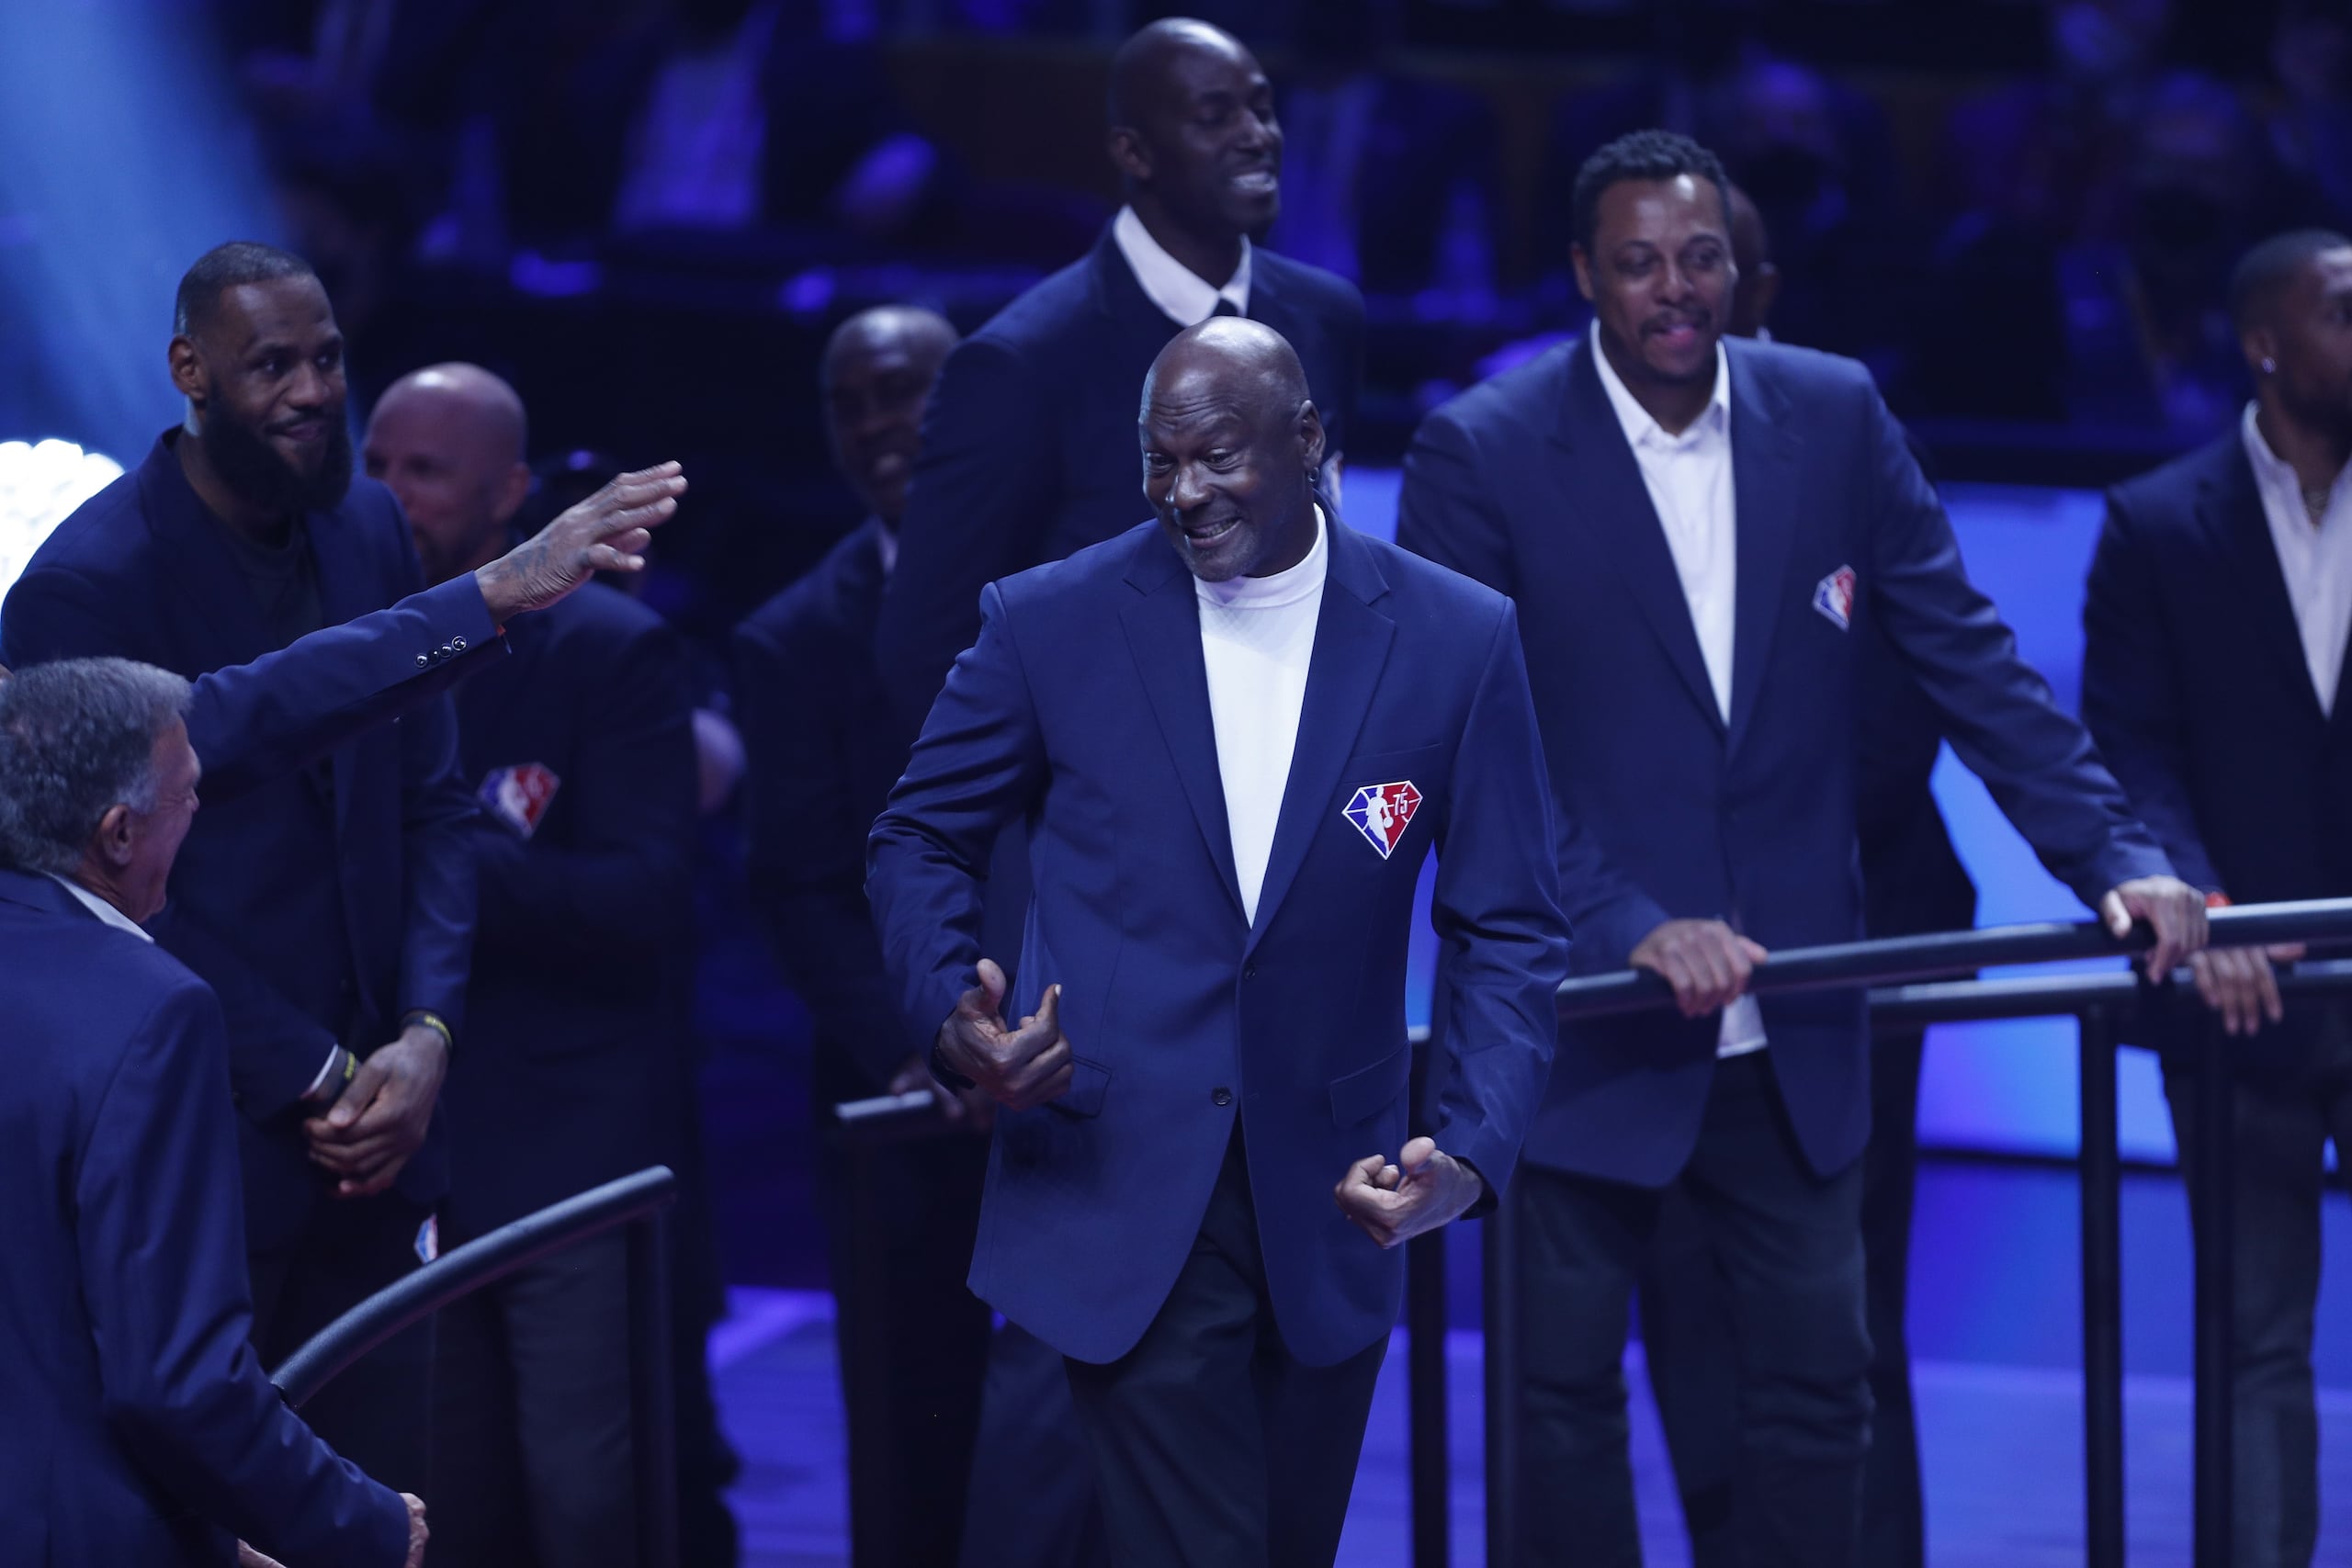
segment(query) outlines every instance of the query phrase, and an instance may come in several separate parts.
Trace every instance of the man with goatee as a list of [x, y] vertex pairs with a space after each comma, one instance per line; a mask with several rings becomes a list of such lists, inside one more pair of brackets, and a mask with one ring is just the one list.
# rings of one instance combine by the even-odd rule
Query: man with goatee
[[[271, 1365], [346, 1309], [430, 1258], [447, 1165], [435, 1110], [452, 1051], [458, 1048], [475, 910], [471, 803], [457, 767], [457, 725], [443, 694], [200, 813], [184, 844], [154, 935], [217, 992], [226, 1018], [239, 1127], [256, 1348]], [[168, 364], [187, 412], [135, 470], [67, 519], [34, 558], [0, 618], [0, 664], [116, 655], [188, 677], [251, 660], [418, 592], [424, 584], [397, 502], [374, 481], [353, 482], [342, 337], [325, 291], [307, 262], [269, 246], [238, 242], [207, 253], [179, 283]], [[423, 1325], [386, 1343], [305, 1408], [312, 1427], [368, 1473], [401, 1491], [424, 1489], [430, 1338]], [[499, 641], [487, 605], [453, 594], [443, 642], [413, 657], [424, 667], [464, 660]]]

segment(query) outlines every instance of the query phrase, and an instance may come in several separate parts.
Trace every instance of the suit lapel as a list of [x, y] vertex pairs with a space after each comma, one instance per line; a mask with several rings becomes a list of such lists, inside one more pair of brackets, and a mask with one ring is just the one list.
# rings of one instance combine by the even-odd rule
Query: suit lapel
[[2222, 466], [2207, 476], [2199, 491], [2199, 519], [2216, 542], [2221, 558], [2233, 562], [2243, 576], [2239, 602], [2249, 605], [2254, 623], [2247, 634], [2278, 667], [2278, 678], [2290, 682], [2313, 722], [2324, 721], [2300, 637], [2299, 626], [2253, 472], [2242, 445], [2234, 445]]
[[1329, 559], [1291, 765], [1258, 903], [1250, 945], [1268, 929], [1303, 863], [1315, 835], [1328, 826], [1324, 814], [1355, 745], [1394, 640], [1396, 624], [1375, 607], [1388, 589], [1370, 551], [1327, 504], [1326, 514], [1331, 520]]
[[1581, 340], [1565, 363], [1566, 388], [1554, 441], [1560, 450], [1558, 492], [1576, 512], [1589, 518], [1602, 548], [1691, 698], [1719, 735], [1724, 728], [1673, 557], [1636, 460], [1591, 361], [1590, 340]]
[[1141, 536], [1125, 581], [1137, 593], [1122, 608], [1121, 618], [1139, 678], [1166, 743], [1175, 771], [1237, 920], [1243, 912], [1221, 782], [1193, 578], [1156, 531]]
[[1798, 445], [1775, 389], [1762, 385], [1747, 355], [1727, 344], [1733, 388], [1730, 422], [1735, 502], [1736, 578], [1732, 707], [1727, 749], [1736, 752], [1764, 684], [1771, 642], [1787, 592], [1786, 581], [1796, 520], [1796, 462]]

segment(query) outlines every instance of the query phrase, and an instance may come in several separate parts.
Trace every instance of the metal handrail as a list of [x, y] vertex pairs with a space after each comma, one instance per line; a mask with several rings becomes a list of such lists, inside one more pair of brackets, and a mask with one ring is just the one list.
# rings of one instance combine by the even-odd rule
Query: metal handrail
[[[1756, 966], [1747, 988], [1753, 994], [1863, 987], [1972, 973], [1984, 968], [2087, 959], [2141, 951], [2152, 944], [2152, 932], [2143, 924], [2120, 942], [2098, 920], [2018, 924], [1817, 946], [1777, 952]], [[2251, 946], [2299, 942], [2320, 943], [2352, 942], [2352, 897], [2222, 908], [2208, 913], [2213, 946]], [[1672, 1004], [1671, 987], [1655, 972], [1629, 968], [1565, 980], [1555, 993], [1563, 1021], [1660, 1009]]]
[[[2154, 937], [2143, 924], [2119, 941], [2098, 920], [2012, 925], [1785, 950], [1757, 964], [1747, 989], [1759, 995], [1829, 989], [1866, 989], [1872, 1028], [1891, 1032], [1941, 1022], [2074, 1015], [2080, 1024], [2086, 1398], [2086, 1506], [2090, 1562], [2122, 1562], [2121, 1363], [2120, 1332], [2120, 1160], [2116, 1147], [2116, 1030], [2132, 1021], [2154, 987], [2132, 970], [1953, 981], [1984, 968], [2085, 960], [2145, 951]], [[2229, 1193], [2232, 1176], [2226, 1117], [2199, 1118], [2198, 1179], [2191, 1194], [2197, 1223], [2197, 1562], [2200, 1568], [2227, 1562], [2230, 1503]], [[1515, 1401], [1519, 1318], [1512, 1205], [1508, 1198], [1485, 1224], [1487, 1532], [1489, 1565], [1508, 1568], [1517, 1480], [1517, 1429], [1503, 1415]], [[2352, 898], [2228, 907], [2209, 912], [2215, 946], [2352, 944]], [[946, 1132], [953, 1128], [926, 1090], [842, 1103], [834, 1108], [840, 1134], [854, 1149]], [[1565, 1021], [1665, 1010], [1674, 998], [1661, 976], [1630, 969], [1569, 979], [1556, 989], [1557, 1015]], [[1409, 1330], [1415, 1340], [1443, 1337], [1443, 1230], [1412, 1241]], [[1411, 1415], [1415, 1447], [1447, 1444], [1442, 1357], [1416, 1357]], [[1440, 1464], [1414, 1465], [1417, 1568], [1444, 1562], [1444, 1529], [1422, 1529], [1422, 1515], [1442, 1521], [1446, 1501]], [[2320, 959], [2279, 970], [2282, 997], [2352, 994], [2352, 960]], [[2228, 1072], [2221, 1032], [2208, 1025], [2199, 1068], [2219, 1082]], [[2170, 976], [2176, 987], [2190, 979], [2186, 968]]]
[[677, 1197], [677, 1179], [668, 1168], [657, 1165], [535, 1212], [448, 1252], [361, 1302], [305, 1342], [270, 1374], [289, 1406], [299, 1409], [368, 1351], [429, 1315], [532, 1263], [616, 1228], [628, 1227], [632, 1453], [637, 1480], [639, 1553], [646, 1568], [674, 1568], [678, 1549], [668, 1284], [662, 1213]]

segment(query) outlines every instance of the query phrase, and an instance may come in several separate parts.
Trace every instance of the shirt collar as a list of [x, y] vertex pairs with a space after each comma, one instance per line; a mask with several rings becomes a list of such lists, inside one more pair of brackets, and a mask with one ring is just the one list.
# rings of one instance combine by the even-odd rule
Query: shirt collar
[[1148, 299], [1165, 314], [1183, 327], [1194, 326], [1214, 315], [1219, 298], [1229, 300], [1239, 314], [1248, 315], [1253, 252], [1246, 236], [1241, 241], [1241, 258], [1231, 278], [1219, 289], [1180, 263], [1154, 239], [1131, 207], [1123, 207], [1113, 222], [1113, 238]]
[[[2290, 513], [2301, 522], [2309, 522], [2300, 480], [2290, 463], [2275, 455], [2261, 432], [2257, 417], [2258, 403], [2250, 400], [2245, 408], [2241, 423], [2242, 441], [2258, 486], [2272, 489], [2290, 504]], [[2334, 507], [2335, 496], [2345, 489], [2348, 479], [2352, 479], [2352, 465], [2338, 473], [2330, 489], [2330, 509]]]
[[153, 937], [115, 907], [70, 878], [50, 872], [49, 875], [101, 921], [134, 935], [146, 942], [153, 942]]
[[1650, 446], [1670, 448], [1690, 445], [1706, 435], [1727, 428], [1730, 395], [1726, 352], [1720, 341], [1717, 344], [1715, 381], [1707, 405], [1698, 419], [1679, 435], [1668, 434], [1636, 400], [1621, 380], [1602, 348], [1597, 317], [1589, 329], [1589, 349], [1603, 389], [1631, 446]]

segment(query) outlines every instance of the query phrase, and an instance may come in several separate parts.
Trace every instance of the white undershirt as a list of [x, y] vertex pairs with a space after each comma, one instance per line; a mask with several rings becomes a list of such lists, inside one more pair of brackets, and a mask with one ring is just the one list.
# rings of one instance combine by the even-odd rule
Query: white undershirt
[[2293, 467], [2274, 455], [2258, 429], [2256, 404], [2248, 402], [2242, 422], [2242, 434], [2297, 624], [2312, 682], [2323, 712], [2332, 715], [2348, 637], [2352, 637], [2352, 465], [2336, 475], [2319, 524], [2312, 523]]
[[1192, 327], [1214, 316], [1220, 297], [1229, 301], [1239, 315], [1248, 314], [1251, 270], [1251, 249], [1247, 237], [1242, 238], [1240, 260], [1231, 277], [1220, 288], [1199, 276], [1161, 247], [1130, 207], [1123, 207], [1113, 222], [1113, 238], [1147, 297], [1181, 327]]
[[[1679, 435], [1666, 432], [1623, 384], [1602, 349], [1597, 320], [1589, 337], [1600, 380], [1634, 456], [1677, 570], [1719, 716], [1728, 724], [1732, 693], [1736, 574], [1735, 478], [1729, 434], [1730, 391], [1726, 353], [1718, 343], [1714, 387], [1702, 414]], [[1768, 1043], [1758, 1007], [1753, 997], [1741, 997], [1724, 1010], [1718, 1043], [1718, 1056], [1740, 1055]]]
[[152, 943], [153, 937], [115, 906], [68, 877], [49, 872], [48, 874], [100, 920]]
[[1317, 507], [1316, 540], [1308, 555], [1296, 566], [1271, 577], [1194, 582], [1214, 731], [1238, 887], [1247, 919], [1254, 921], [1295, 749], [1328, 566], [1328, 529]]

